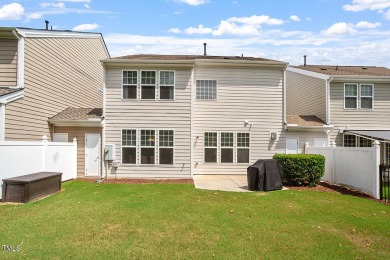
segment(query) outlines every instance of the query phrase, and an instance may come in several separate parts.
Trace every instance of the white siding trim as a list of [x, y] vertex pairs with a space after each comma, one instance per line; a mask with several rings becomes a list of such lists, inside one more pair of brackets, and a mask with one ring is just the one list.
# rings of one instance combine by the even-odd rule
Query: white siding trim
[[300, 69], [292, 67], [287, 67], [287, 70], [293, 72], [317, 78], [327, 80], [331, 77], [328, 75], [323, 74], [310, 71], [302, 69]]
[[24, 37], [20, 37], [18, 41], [17, 63], [17, 87], [22, 88], [24, 88], [24, 79], [25, 67], [24, 63], [25, 53], [25, 42]]
[[5, 104], [0, 103], [0, 141], [4, 141], [5, 139]]
[[194, 66], [191, 71], [190, 82], [190, 129], [190, 175], [192, 179], [194, 172], [194, 146], [193, 142], [195, 141], [192, 139], [197, 137], [193, 136], [194, 130], [193, 121], [194, 123], [194, 107], [193, 109], [194, 103], [194, 88], [196, 87], [195, 84], [195, 79], [194, 75], [195, 69]]

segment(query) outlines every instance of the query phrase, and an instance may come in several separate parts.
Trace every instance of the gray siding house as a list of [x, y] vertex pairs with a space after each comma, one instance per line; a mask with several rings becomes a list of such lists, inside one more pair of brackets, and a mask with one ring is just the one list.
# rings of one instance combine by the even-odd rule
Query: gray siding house
[[241, 57], [168, 55], [133, 55], [103, 60], [105, 71], [103, 139], [105, 145], [115, 145], [115, 158], [108, 168], [108, 177], [190, 177], [194, 174], [245, 174], [247, 166], [260, 158], [270, 158], [277, 152], [285, 153], [285, 134], [282, 130], [285, 119], [284, 89], [285, 85], [284, 75], [287, 63], [259, 58]]
[[[20, 141], [41, 140], [43, 135], [48, 136], [50, 140], [71, 142], [74, 137], [78, 138], [80, 162], [86, 157], [84, 153], [84, 140], [79, 139], [84, 137], [84, 133], [97, 132], [95, 128], [101, 129], [100, 117], [93, 123], [88, 122], [84, 124], [70, 120], [48, 120], [68, 108], [102, 108], [103, 70], [100, 60], [110, 57], [101, 34], [80, 32], [18, 28], [0, 27], [0, 141]], [[82, 133], [78, 130], [76, 136], [70, 132], [71, 125], [83, 128]], [[84, 169], [80, 168], [79, 175], [84, 176]], [[61, 128], [67, 125], [67, 129]], [[94, 174], [99, 175], [99, 171]]]
[[[382, 67], [366, 66], [336, 66], [314, 65], [290, 66], [286, 71], [287, 93], [287, 115], [309, 115], [314, 116], [322, 120], [325, 128], [329, 128], [327, 132], [328, 144], [333, 141], [337, 146], [356, 147], [363, 147], [372, 146], [373, 139], [381, 142], [381, 159], [383, 163], [390, 163], [390, 69]], [[299, 132], [300, 137], [305, 133]]]

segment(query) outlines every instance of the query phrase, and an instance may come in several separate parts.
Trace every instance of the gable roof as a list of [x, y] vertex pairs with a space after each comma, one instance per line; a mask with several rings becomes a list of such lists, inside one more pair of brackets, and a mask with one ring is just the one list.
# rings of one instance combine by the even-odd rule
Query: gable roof
[[312, 72], [333, 76], [390, 76], [390, 69], [385, 67], [367, 66], [349, 66], [327, 65], [301, 65], [299, 66], [291, 66], [291, 67]]
[[100, 119], [102, 115], [102, 108], [73, 108], [69, 107], [62, 111], [56, 115], [50, 118], [49, 117], [49, 121], [81, 121], [92, 120], [96, 119], [100, 120]]

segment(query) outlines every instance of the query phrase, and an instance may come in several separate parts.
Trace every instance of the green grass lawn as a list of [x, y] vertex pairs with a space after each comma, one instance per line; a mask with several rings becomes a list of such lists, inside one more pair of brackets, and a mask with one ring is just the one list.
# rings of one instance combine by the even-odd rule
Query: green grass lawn
[[0, 205], [0, 245], [20, 245], [20, 252], [6, 252], [1, 248], [0, 259], [15, 258], [44, 259], [62, 259], [75, 258], [79, 259], [154, 258], [162, 259], [183, 258], [209, 259], [354, 259], [358, 256], [362, 259], [390, 259], [390, 206], [361, 198], [343, 195], [310, 191], [278, 191], [266, 193], [236, 193], [196, 190], [191, 184], [100, 184], [72, 181], [63, 184], [64, 191], [39, 201], [21, 205]]

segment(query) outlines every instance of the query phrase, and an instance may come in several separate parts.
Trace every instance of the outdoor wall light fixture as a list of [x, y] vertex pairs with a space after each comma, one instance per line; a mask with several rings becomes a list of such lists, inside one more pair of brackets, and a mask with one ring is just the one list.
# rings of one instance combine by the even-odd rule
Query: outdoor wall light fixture
[[249, 125], [250, 125], [251, 128], [253, 125], [253, 123], [252, 123], [247, 120], [244, 121], [244, 125], [245, 127]]

